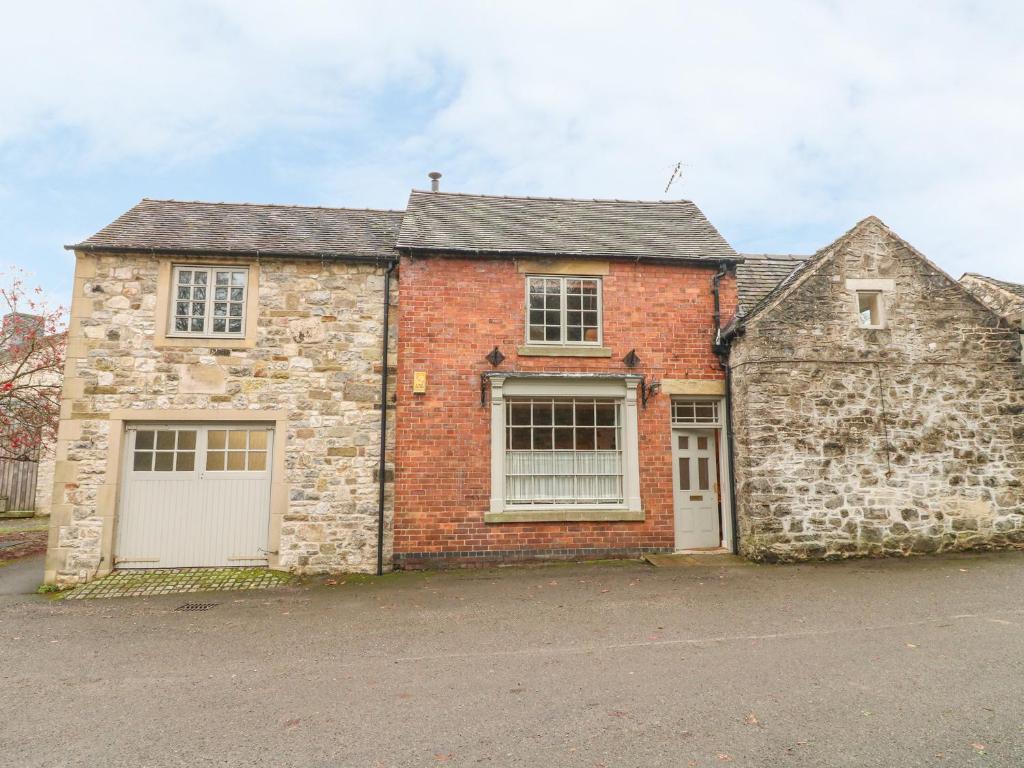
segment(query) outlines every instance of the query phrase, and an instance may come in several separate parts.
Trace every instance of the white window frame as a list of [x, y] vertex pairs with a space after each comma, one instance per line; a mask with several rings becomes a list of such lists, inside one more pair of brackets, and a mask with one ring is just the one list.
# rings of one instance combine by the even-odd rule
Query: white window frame
[[[524, 330], [525, 344], [529, 346], [574, 347], [600, 347], [603, 343], [603, 281], [601, 277], [596, 275], [563, 275], [527, 274], [524, 282], [525, 324]], [[566, 280], [594, 280], [597, 285], [597, 341], [568, 341], [566, 337], [568, 328], [567, 319]], [[560, 280], [560, 333], [561, 339], [557, 341], [537, 340], [530, 340], [530, 282], [537, 279], [544, 280]]]
[[[715, 428], [722, 426], [722, 406], [720, 398], [714, 397], [686, 396], [672, 396], [670, 406], [671, 426], [681, 428]], [[702, 418], [694, 412], [694, 416], [688, 417], [685, 413], [685, 406], [690, 404], [697, 406], [711, 406], [713, 415], [709, 418]]]
[[[171, 271], [168, 302], [167, 325], [166, 337], [183, 338], [217, 338], [236, 339], [245, 337], [248, 320], [247, 314], [249, 299], [251, 273], [248, 266], [234, 265], [208, 265], [174, 264]], [[175, 329], [176, 310], [179, 275], [181, 271], [202, 272], [207, 273], [204, 326], [202, 331], [181, 331]], [[245, 283], [241, 302], [228, 300], [229, 305], [240, 303], [242, 308], [241, 321], [241, 330], [236, 332], [227, 331], [219, 332], [213, 331], [214, 310], [215, 272], [245, 272]], [[226, 321], [237, 318], [225, 316]], [[227, 288], [237, 287], [229, 284]]]
[[[638, 429], [638, 387], [642, 377], [636, 376], [614, 379], [572, 379], [557, 377], [519, 377], [511, 375], [489, 377], [491, 396], [491, 486], [490, 515], [495, 516], [486, 522], [527, 521], [534, 515], [537, 520], [644, 519], [640, 499]], [[505, 399], [509, 396], [522, 397], [589, 397], [618, 399], [622, 424], [623, 502], [619, 504], [545, 504], [513, 505], [505, 503], [506, 407]], [[553, 514], [563, 516], [554, 519]]]

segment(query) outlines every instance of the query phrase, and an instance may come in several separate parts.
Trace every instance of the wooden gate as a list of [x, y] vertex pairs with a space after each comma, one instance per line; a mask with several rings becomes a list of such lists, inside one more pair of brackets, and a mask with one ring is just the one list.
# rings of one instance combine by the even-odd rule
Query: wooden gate
[[0, 458], [0, 507], [3, 507], [2, 497], [6, 497], [6, 506], [1, 511], [28, 510], [34, 510], [38, 470], [38, 462], [34, 460], [27, 460]]

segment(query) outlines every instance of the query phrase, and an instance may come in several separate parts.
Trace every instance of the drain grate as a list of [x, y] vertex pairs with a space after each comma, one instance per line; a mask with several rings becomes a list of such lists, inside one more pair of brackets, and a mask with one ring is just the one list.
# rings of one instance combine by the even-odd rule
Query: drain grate
[[218, 605], [218, 603], [206, 602], [208, 603], [200, 602], [195, 602], [189, 601], [176, 608], [175, 611], [185, 611], [189, 612], [202, 611], [206, 611]]

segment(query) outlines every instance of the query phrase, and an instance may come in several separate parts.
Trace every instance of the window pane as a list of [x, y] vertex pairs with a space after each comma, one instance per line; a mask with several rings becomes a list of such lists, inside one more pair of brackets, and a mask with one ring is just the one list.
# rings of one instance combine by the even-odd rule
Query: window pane
[[176, 298], [179, 300], [188, 300], [190, 297], [190, 289], [187, 287], [178, 287]]
[[223, 319], [214, 319], [212, 324], [213, 332], [217, 333], [221, 333], [226, 332], [226, 321]]
[[228, 313], [230, 317], [240, 317], [242, 314], [242, 305], [239, 303], [231, 303], [229, 306], [229, 313]]
[[679, 489], [682, 490], [687, 491], [691, 489], [690, 478], [690, 459], [685, 457], [679, 457]]
[[179, 270], [179, 276], [178, 283], [185, 285], [190, 284], [192, 275], [191, 271], [187, 270]]
[[556, 428], [554, 431], [554, 448], [560, 450], [564, 449], [569, 450], [573, 449], [574, 442], [573, 439], [573, 428]]
[[175, 431], [162, 431], [157, 432], [156, 445], [157, 449], [166, 450], [173, 450], [175, 446]]
[[212, 449], [222, 449], [225, 447], [226, 433], [224, 430], [210, 430], [208, 433], [208, 447]]
[[178, 432], [177, 445], [178, 450], [194, 450], [196, 443], [196, 432], [192, 430], [182, 430]]
[[228, 320], [228, 333], [241, 333], [241, 320]]
[[135, 447], [137, 450], [142, 449], [152, 449], [154, 445], [154, 431], [136, 431]]
[[193, 318], [191, 321], [190, 328], [192, 332], [203, 332], [203, 318]]
[[613, 427], [605, 428], [600, 427], [596, 429], [596, 446], [597, 450], [613, 450], [617, 449], [617, 429]]
[[228, 285], [230, 280], [229, 273], [217, 271], [215, 275], [215, 285]]
[[228, 447], [232, 449], [243, 449], [246, 447], [247, 435], [245, 430], [232, 430], [228, 432]]
[[215, 317], [227, 316], [227, 303], [215, 302], [213, 312]]
[[243, 271], [237, 271], [231, 273], [231, 284], [234, 286], [244, 286], [246, 282], [246, 273]]
[[253, 430], [249, 432], [249, 448], [252, 450], [265, 450], [267, 446], [267, 432], [264, 430]]
[[244, 289], [240, 288], [230, 288], [230, 295], [231, 301], [240, 302], [243, 300]]
[[600, 426], [616, 426], [616, 406], [612, 403], [598, 403], [595, 408], [596, 424]]
[[556, 425], [573, 425], [573, 404], [570, 402], [556, 402], [554, 405], [554, 421]]
[[531, 430], [528, 428], [510, 428], [511, 440], [510, 446], [512, 450], [529, 450], [531, 447]]
[[207, 271], [197, 271], [193, 273], [193, 282], [197, 285], [207, 285]]
[[207, 458], [206, 469], [209, 471], [220, 471], [224, 470], [225, 464], [225, 456], [224, 452], [218, 451], [212, 451], [207, 453]]
[[551, 428], [534, 428], [533, 433], [533, 450], [550, 450], [553, 446], [553, 438]]
[[188, 331], [188, 322], [187, 318], [176, 318], [174, 325], [175, 331]]
[[698, 486], [699, 490], [710, 490], [709, 473], [709, 458], [698, 458]]
[[533, 404], [533, 423], [536, 425], [550, 425], [552, 422], [552, 403], [548, 402], [535, 402]]
[[189, 306], [187, 302], [176, 302], [175, 307], [175, 314], [179, 316], [183, 316], [188, 315], [188, 308]]
[[227, 454], [227, 460], [226, 467], [227, 471], [245, 471], [245, 451], [229, 451]]
[[266, 451], [251, 451], [248, 455], [248, 471], [264, 471], [266, 467]]
[[174, 461], [174, 452], [157, 452], [155, 455], [154, 471], [173, 471]]
[[567, 329], [567, 340], [571, 342], [576, 342], [581, 341], [583, 337], [582, 328], [578, 327], [570, 326]]
[[545, 341], [559, 341], [561, 336], [560, 332], [560, 328], [556, 326], [547, 326], [545, 329]]
[[576, 428], [576, 450], [594, 450], [595, 446], [595, 434], [593, 428]]
[[575, 423], [578, 425], [593, 425], [595, 416], [595, 404], [591, 401], [584, 401], [575, 403]]
[[512, 402], [509, 407], [509, 414], [510, 424], [517, 425], [529, 425], [531, 422], [531, 405], [529, 402], [521, 403]]
[[177, 453], [176, 471], [193, 471], [195, 462], [195, 453], [191, 451]]
[[146, 451], [137, 451], [134, 453], [133, 466], [133, 471], [151, 471], [152, 467], [153, 456], [152, 452]]
[[206, 287], [197, 287], [193, 289], [192, 296], [193, 301], [204, 301], [206, 298]]
[[538, 325], [530, 327], [530, 341], [545, 341], [545, 331], [543, 326]]

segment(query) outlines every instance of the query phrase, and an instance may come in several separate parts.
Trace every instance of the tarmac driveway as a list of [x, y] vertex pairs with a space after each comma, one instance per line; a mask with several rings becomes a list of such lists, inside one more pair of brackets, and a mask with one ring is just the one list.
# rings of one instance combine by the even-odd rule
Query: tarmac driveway
[[[57, 602], [38, 596], [1, 596], [0, 764], [23, 766], [479, 766], [1024, 766], [1024, 554], [1004, 554], [808, 565], [655, 569], [639, 563], [576, 565], [340, 579], [336, 585], [299, 585], [272, 592]], [[175, 611], [186, 599], [219, 603], [205, 611]]]

